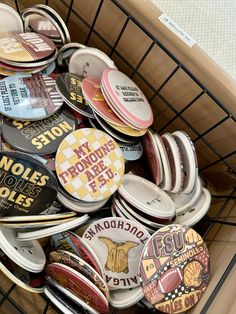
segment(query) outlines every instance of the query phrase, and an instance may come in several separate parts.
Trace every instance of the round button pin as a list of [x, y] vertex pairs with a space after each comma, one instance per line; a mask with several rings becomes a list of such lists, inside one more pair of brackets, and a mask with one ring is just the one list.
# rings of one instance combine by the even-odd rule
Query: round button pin
[[76, 198], [85, 201], [90, 202], [102, 200], [113, 194], [118, 188], [121, 183], [121, 180], [124, 173], [124, 159], [121, 151], [118, 145], [110, 136], [103, 132], [98, 130], [88, 128], [84, 128], [70, 133], [62, 142], [57, 150], [56, 159], [56, 172], [60, 182], [67, 192]]
[[[58, 297], [60, 301], [65, 301], [68, 309], [68, 300], [69, 302], [69, 306], [70, 310], [72, 310], [70, 305], [72, 301], [72, 306], [76, 309], [74, 314], [78, 314], [78, 310], [82, 310], [84, 314], [98, 314], [98, 312], [91, 307], [88, 303], [84, 301], [73, 293], [70, 290], [66, 289], [54, 280], [53, 281], [50, 277], [46, 276], [46, 289], [49, 286], [51, 290], [53, 287], [53, 291], [55, 291], [55, 294], [58, 300]], [[64, 310], [63, 313], [67, 314]], [[60, 310], [62, 310], [61, 307]]]
[[95, 118], [96, 119], [89, 119], [89, 124], [90, 122], [91, 127], [101, 130], [108, 134], [112, 137], [119, 142], [125, 143], [132, 144], [137, 142], [137, 139], [133, 137], [129, 136], [128, 136], [117, 131], [113, 128], [102, 118], [94, 111], [93, 113]]
[[185, 132], [181, 131], [176, 131], [172, 134], [179, 148], [182, 160], [184, 176], [183, 188], [182, 192], [185, 193], [191, 193], [191, 192], [194, 187], [194, 186], [198, 172], [198, 165], [195, 148], [190, 138]]
[[51, 77], [39, 75], [21, 74], [23, 75], [17, 75], [6, 78], [0, 81], [0, 87], [1, 91], [0, 100], [0, 112], [4, 115], [10, 118], [20, 120], [28, 120], [32, 121], [39, 120], [49, 117], [59, 110], [63, 103], [62, 99], [56, 90], [56, 82]]
[[57, 180], [54, 174], [50, 171], [39, 161], [31, 156], [30, 155], [18, 152], [8, 152], [0, 151], [0, 168], [1, 172], [0, 181], [0, 216], [25, 216], [37, 214], [49, 208], [56, 198], [58, 186]]
[[43, 238], [55, 234], [66, 231], [66, 230], [73, 229], [82, 225], [89, 219], [89, 215], [84, 215], [78, 218], [73, 218], [67, 219], [67, 221], [61, 224], [55, 226], [38, 229], [31, 231], [18, 232], [17, 239], [24, 241], [25, 240], [31, 240]]
[[10, 145], [16, 149], [27, 153], [43, 155], [47, 154], [51, 154], [55, 152], [63, 139], [71, 132], [75, 130], [77, 122], [75, 115], [67, 108], [63, 108], [63, 110], [49, 117], [42, 120], [32, 122], [28, 121], [13, 120], [3, 117], [2, 124], [2, 133], [5, 139]]
[[175, 208], [174, 203], [170, 197], [161, 189], [153, 183], [139, 176], [131, 174], [126, 174], [123, 178], [122, 183], [117, 192], [129, 203], [141, 211], [143, 215], [147, 214], [151, 217], [155, 217], [159, 219], [163, 219], [169, 221], [175, 216]]
[[99, 50], [95, 48], [82, 48], [84, 49], [80, 49], [73, 54], [70, 60], [69, 65], [69, 71], [70, 73], [74, 73], [83, 77], [92, 76], [96, 76], [101, 77], [104, 69], [107, 68], [111, 68], [116, 69], [116, 67], [114, 63], [106, 54]]
[[111, 69], [105, 69], [102, 76], [102, 83], [106, 90], [107, 95], [111, 101], [113, 105], [122, 117], [126, 118], [126, 122], [129, 126], [127, 119], [134, 125], [138, 128], [142, 129], [146, 129], [152, 124], [153, 120], [153, 114], [150, 105], [142, 92], [136, 84], [127, 76], [123, 73], [117, 70]]
[[169, 133], [166, 133], [161, 136], [163, 144], [164, 144], [168, 158], [170, 166], [172, 179], [172, 183], [171, 192], [174, 193], [179, 193], [182, 187], [183, 183], [183, 175], [184, 177], [183, 171], [182, 162], [180, 154], [179, 149], [173, 136]]
[[24, 269], [19, 266], [12, 260], [0, 250], [0, 271], [2, 271], [4, 275], [17, 285], [24, 289], [33, 293], [42, 293], [44, 289], [44, 278], [42, 273], [34, 273], [30, 272], [25, 269]]
[[88, 264], [81, 258], [73, 253], [62, 250], [58, 250], [56, 251], [52, 251], [49, 256], [49, 259], [51, 263], [56, 262], [64, 264], [70, 267], [79, 272], [87, 278], [100, 289], [107, 299], [109, 300], [110, 297], [108, 288], [103, 278]]
[[58, 233], [52, 236], [51, 239], [51, 245], [53, 249], [68, 250], [74, 254], [78, 255], [80, 257], [92, 267], [100, 275], [102, 275], [102, 271], [101, 266], [96, 256], [92, 250], [86, 242], [80, 237], [76, 234], [72, 232], [68, 231], [69, 232]]
[[6, 255], [14, 261], [21, 267], [29, 271], [34, 272], [38, 272], [42, 271], [44, 267], [46, 262], [46, 258], [43, 249], [37, 241], [28, 241], [22, 242], [17, 240], [16, 235], [16, 231], [2, 226], [0, 228], [0, 233], [1, 241], [0, 246]]
[[1, 3], [0, 4], [0, 28], [2, 33], [5, 32], [23, 32], [23, 24], [20, 16], [17, 11], [12, 8], [11, 6]]
[[118, 289], [126, 289], [139, 286], [140, 284], [138, 274], [138, 262], [145, 244], [149, 238], [149, 233], [138, 224], [130, 220], [116, 217], [106, 217], [108, 218], [101, 219], [94, 222], [86, 229], [83, 235], [83, 239], [89, 244], [97, 256], [104, 270], [104, 278], [109, 288]]
[[126, 126], [126, 124], [118, 118], [108, 105], [103, 96], [100, 86], [100, 78], [96, 77], [88, 77], [82, 80], [82, 88], [83, 94], [85, 98], [88, 103], [97, 114], [107, 121], [119, 126]]
[[160, 229], [150, 238], [143, 251], [139, 266], [141, 279], [141, 284], [144, 295], [149, 302], [157, 309], [165, 313], [179, 313], [184, 312], [196, 304], [202, 296], [206, 289], [209, 281], [209, 255], [208, 250], [200, 235], [191, 228], [176, 224], [174, 224]]
[[120, 144], [119, 145], [124, 156], [124, 159], [128, 161], [134, 161], [140, 159], [143, 153], [143, 146], [141, 142], [140, 142], [136, 144], [129, 144], [131, 145], [123, 144], [124, 143]]
[[60, 40], [60, 34], [56, 28], [51, 21], [44, 17], [38, 14], [34, 13], [33, 13], [29, 15], [28, 15], [24, 22], [25, 22], [25, 27], [33, 30], [33, 32], [40, 33], [52, 39], [59, 38]]
[[53, 263], [47, 265], [45, 269], [46, 274], [65, 288], [69, 290], [79, 297], [100, 313], [107, 313], [109, 309], [108, 302], [107, 300], [100, 290], [93, 284], [84, 276], [72, 268], [60, 263]]
[[0, 47], [0, 60], [4, 62], [20, 62], [26, 62], [39, 61], [50, 57], [56, 50], [55, 43], [47, 37], [41, 34], [31, 32], [25, 33], [19, 33], [10, 32], [6, 33], [0, 33], [0, 38], [1, 42]]
[[211, 202], [211, 195], [209, 191], [207, 189], [203, 188], [202, 192], [199, 199], [190, 207], [188, 209], [183, 212], [179, 214], [177, 214], [177, 223], [182, 224], [190, 227], [195, 225], [196, 224], [205, 216], [209, 209]]
[[162, 182], [163, 176], [163, 168], [161, 158], [157, 144], [154, 137], [153, 132], [149, 129], [143, 138], [143, 143], [145, 154], [146, 155], [148, 164], [151, 171], [152, 176], [156, 184], [158, 185]]
[[82, 77], [74, 74], [68, 73], [61, 73], [56, 80], [57, 88], [61, 96], [68, 106], [69, 106], [76, 111], [90, 118], [94, 118], [93, 112], [89, 105], [85, 102], [81, 87], [82, 81]]

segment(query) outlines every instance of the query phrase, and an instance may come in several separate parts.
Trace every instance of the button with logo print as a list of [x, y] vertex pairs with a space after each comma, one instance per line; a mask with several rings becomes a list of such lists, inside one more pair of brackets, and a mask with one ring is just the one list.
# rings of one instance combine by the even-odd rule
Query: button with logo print
[[141, 254], [144, 247], [149, 238], [149, 233], [137, 223], [127, 219], [114, 217], [106, 217], [108, 218], [101, 219], [94, 222], [86, 229], [83, 235], [83, 239], [89, 244], [97, 256], [104, 270], [104, 278], [109, 288], [116, 289], [127, 289], [139, 286], [140, 284], [138, 274], [138, 265]]
[[39, 75], [22, 74], [8, 77], [0, 81], [0, 87], [1, 91], [0, 98], [0, 111], [3, 115], [13, 119], [34, 121], [43, 119], [49, 117], [59, 110], [63, 103], [62, 99], [56, 90], [56, 83], [51, 77]]
[[184, 312], [196, 304], [202, 296], [206, 289], [209, 281], [209, 254], [206, 245], [201, 237], [197, 232], [190, 228], [179, 224], [175, 224], [161, 228], [152, 236], [143, 251], [140, 261], [139, 269], [141, 280], [141, 284], [145, 298], [157, 309], [165, 313], [179, 313]]
[[16, 149], [27, 153], [44, 155], [47, 154], [51, 154], [55, 152], [63, 139], [71, 132], [74, 131], [77, 123], [75, 115], [68, 108], [63, 108], [63, 110], [54, 114], [46, 119], [41, 120], [32, 122], [28, 121], [13, 120], [5, 117], [3, 117], [2, 124], [2, 133], [4, 138], [10, 145]]
[[44, 59], [49, 58], [56, 51], [56, 47], [52, 40], [45, 36], [41, 34], [31, 32], [27, 33], [19, 33], [9, 32], [7, 33], [0, 33], [0, 60], [7, 63], [23, 62], [27, 62], [40, 61]]
[[118, 145], [110, 136], [103, 132], [92, 128], [84, 128], [70, 133], [62, 142], [57, 150], [56, 159], [56, 171], [59, 181], [66, 191], [76, 198], [88, 202], [99, 201], [109, 197], [111, 195], [116, 191], [121, 183], [121, 180], [124, 173], [124, 159], [121, 151]]
[[0, 177], [0, 216], [6, 217], [7, 216], [22, 216], [35, 215], [49, 208], [56, 198], [58, 187], [57, 179], [51, 171], [39, 161], [33, 157], [27, 154], [18, 152], [8, 152], [0, 151], [0, 168], [1, 172]]

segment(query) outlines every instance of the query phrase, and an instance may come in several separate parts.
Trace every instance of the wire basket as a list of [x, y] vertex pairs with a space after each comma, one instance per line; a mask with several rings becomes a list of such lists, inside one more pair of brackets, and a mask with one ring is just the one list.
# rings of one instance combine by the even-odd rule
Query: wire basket
[[[3, 1], [21, 12], [21, 10], [37, 3], [43, 3], [52, 7], [59, 13], [67, 25], [73, 41], [101, 49], [113, 59], [118, 68], [132, 78], [144, 92], [152, 106], [154, 114], [154, 122], [153, 126], [157, 132], [172, 132], [177, 129], [185, 130], [191, 137], [196, 148], [198, 158], [200, 175], [205, 180], [205, 184], [212, 191], [212, 205], [201, 231], [205, 238], [214, 225], [219, 223], [234, 225], [223, 212], [231, 202], [235, 202], [236, 194], [236, 127], [236, 117], [231, 108], [216, 96], [217, 90], [207, 88], [209, 84], [204, 84], [172, 51], [170, 45], [166, 45], [161, 34], [151, 30], [145, 17], [141, 18], [142, 14], [135, 9], [134, 1], [100, 0], [49, 0], [45, 1], [19, 0]], [[10, 289], [5, 298], [11, 293]], [[46, 306], [44, 313], [48, 310]]]

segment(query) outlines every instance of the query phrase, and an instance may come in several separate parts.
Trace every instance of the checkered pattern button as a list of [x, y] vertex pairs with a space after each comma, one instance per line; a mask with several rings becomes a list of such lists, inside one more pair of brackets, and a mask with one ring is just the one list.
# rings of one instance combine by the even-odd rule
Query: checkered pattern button
[[71, 133], [61, 142], [56, 155], [56, 172], [60, 182], [66, 191], [78, 199], [90, 202], [98, 201], [107, 198], [117, 190], [121, 183], [122, 176], [124, 175], [124, 160], [123, 155], [118, 145], [110, 136], [103, 132], [92, 128], [84, 128]]

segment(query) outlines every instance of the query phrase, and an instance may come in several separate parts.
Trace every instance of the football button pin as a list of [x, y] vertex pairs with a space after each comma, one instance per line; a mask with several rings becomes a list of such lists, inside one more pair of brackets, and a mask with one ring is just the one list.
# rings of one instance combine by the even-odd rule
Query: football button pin
[[140, 261], [140, 268], [141, 284], [145, 298], [157, 309], [165, 313], [179, 313], [184, 312], [196, 304], [202, 296], [206, 289], [209, 281], [209, 255], [207, 247], [200, 235], [191, 228], [176, 224], [160, 228], [150, 239], [144, 249]]

